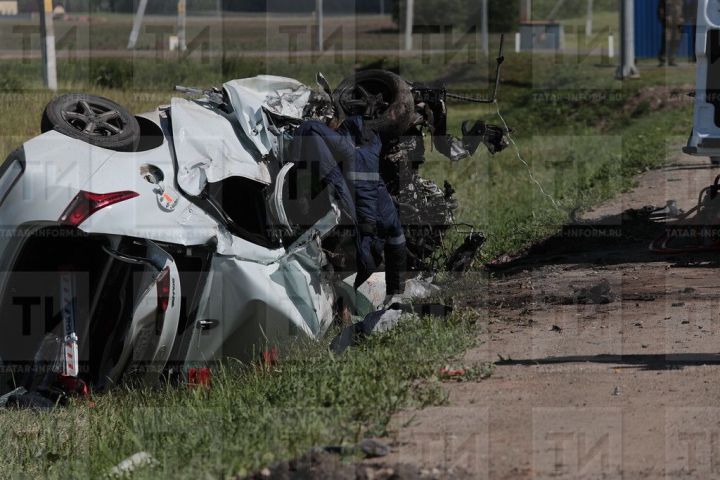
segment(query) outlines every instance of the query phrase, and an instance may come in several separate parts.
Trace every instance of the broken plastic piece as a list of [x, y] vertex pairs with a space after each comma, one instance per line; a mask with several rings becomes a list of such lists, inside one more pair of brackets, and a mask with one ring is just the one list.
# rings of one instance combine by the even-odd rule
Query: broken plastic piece
[[196, 387], [201, 386], [207, 388], [211, 386], [212, 373], [210, 368], [204, 367], [202, 368], [190, 368], [188, 371], [188, 385], [191, 387]]
[[112, 478], [124, 478], [131, 475], [136, 469], [157, 465], [159, 463], [150, 453], [142, 451], [144, 452], [138, 452], [123, 460], [110, 470], [109, 475]]

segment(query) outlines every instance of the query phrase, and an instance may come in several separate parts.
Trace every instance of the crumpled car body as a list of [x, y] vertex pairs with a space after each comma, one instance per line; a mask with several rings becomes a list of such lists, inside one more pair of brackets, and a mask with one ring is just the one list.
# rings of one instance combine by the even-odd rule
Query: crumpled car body
[[112, 151], [51, 130], [25, 142], [0, 168], [0, 317], [4, 334], [0, 336], [0, 357], [8, 382], [16, 384], [31, 371], [36, 386], [48, 381], [41, 372], [57, 372], [69, 317], [73, 320], [79, 348], [80, 377], [100, 388], [130, 378], [152, 383], [169, 374], [183, 375], [189, 368], [204, 367], [228, 357], [248, 360], [297, 336], [319, 338], [332, 323], [339, 290], [347, 292], [345, 305], [375, 306], [367, 299], [338, 284], [338, 276], [329, 272], [320, 241], [338, 226], [341, 211], [331, 197], [324, 215], [304, 231], [278, 239], [266, 225], [290, 226], [285, 215], [282, 183], [292, 166], [282, 159], [284, 135], [277, 128], [278, 119], [297, 122], [311, 90], [296, 80], [267, 76], [229, 82], [223, 87], [231, 108], [223, 109], [206, 100], [173, 99], [170, 105], [139, 116], [143, 139], [133, 152]]

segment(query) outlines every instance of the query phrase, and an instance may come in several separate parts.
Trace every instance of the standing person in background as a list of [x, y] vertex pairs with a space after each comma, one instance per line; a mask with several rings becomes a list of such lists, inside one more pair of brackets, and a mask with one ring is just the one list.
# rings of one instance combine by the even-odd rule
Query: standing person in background
[[697, 22], [698, 12], [698, 0], [686, 0], [684, 16], [690, 28], [690, 35], [691, 59], [693, 63], [697, 63], [696, 48]]
[[658, 8], [658, 17], [662, 25], [661, 49], [659, 55], [659, 62], [661, 67], [665, 65], [666, 57], [670, 66], [677, 66], [675, 59], [679, 46], [683, 22], [683, 11], [684, 9], [683, 0], [660, 0]]

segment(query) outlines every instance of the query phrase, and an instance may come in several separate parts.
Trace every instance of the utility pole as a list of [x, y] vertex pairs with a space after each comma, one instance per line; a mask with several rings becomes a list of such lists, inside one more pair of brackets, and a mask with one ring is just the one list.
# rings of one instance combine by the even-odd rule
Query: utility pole
[[148, 2], [148, 0], [140, 0], [140, 3], [134, 19], [133, 28], [131, 32], [128, 44], [127, 49], [131, 50], [135, 48], [138, 40]]
[[317, 32], [317, 48], [319, 52], [323, 52], [324, 48], [324, 19], [323, 4], [323, 0], [316, 0], [316, 10]]
[[407, 6], [405, 28], [405, 50], [411, 51], [413, 47], [413, 37], [412, 39], [414, 20], [414, 0], [406, 0]]
[[634, 28], [634, 0], [621, 0], [621, 57], [621, 63], [615, 77], [621, 80], [628, 78], [639, 78], [639, 71], [635, 63], [635, 43], [634, 39], [635, 35]]
[[186, 31], [187, 23], [187, 5], [186, 0], [178, 0], [178, 8], [177, 6], [178, 14], [177, 26], [178, 36], [178, 47], [180, 51], [187, 51], [187, 35]]
[[587, 38], [591, 37], [593, 33], [593, 0], [587, 0], [587, 17], [586, 22], [585, 33]]
[[482, 0], [482, 41], [483, 51], [485, 55], [489, 55], [489, 13], [488, 0]]
[[528, 22], [532, 20], [532, 0], [522, 0], [520, 16], [522, 22]]
[[555, 20], [557, 15], [562, 7], [563, 5], [564, 7], [565, 0], [558, 0], [557, 2], [551, 11], [548, 15], [548, 20]]
[[380, 0], [380, 15], [383, 16], [385, 15], [385, 4], [384, 0]]
[[58, 87], [57, 82], [57, 72], [55, 40], [53, 17], [53, 7], [52, 0], [39, 0], [41, 27], [41, 45], [43, 65], [43, 71], [44, 83], [47, 88], [52, 91], [56, 91]]

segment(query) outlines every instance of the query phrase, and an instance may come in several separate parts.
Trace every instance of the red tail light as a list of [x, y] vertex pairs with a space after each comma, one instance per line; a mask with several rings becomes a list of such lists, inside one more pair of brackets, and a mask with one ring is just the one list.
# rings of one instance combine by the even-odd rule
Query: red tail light
[[170, 271], [169, 267], [165, 267], [159, 275], [156, 281], [158, 292], [158, 303], [157, 307], [158, 311], [163, 313], [166, 312], [169, 304], [170, 296]]
[[210, 368], [204, 367], [206, 368], [188, 368], [188, 387], [193, 388], [201, 387], [210, 388], [212, 381], [212, 372]]
[[138, 193], [131, 191], [124, 191], [100, 194], [84, 191], [80, 191], [70, 203], [62, 215], [59, 220], [62, 224], [76, 227], [81, 224], [96, 212], [111, 205], [138, 197]]

